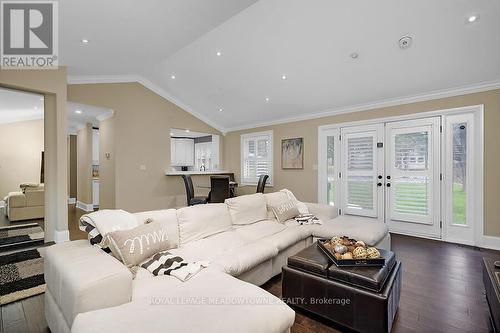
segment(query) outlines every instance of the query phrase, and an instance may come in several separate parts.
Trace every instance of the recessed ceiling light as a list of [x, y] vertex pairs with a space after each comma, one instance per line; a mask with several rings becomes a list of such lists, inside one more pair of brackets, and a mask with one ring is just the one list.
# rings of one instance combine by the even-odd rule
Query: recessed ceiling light
[[217, 51], [216, 54], [217, 56], [221, 56], [222, 52], [221, 54], [221, 51]]
[[218, 109], [219, 112], [223, 112], [223, 109], [221, 108]]
[[282, 80], [286, 80], [287, 78], [287, 76], [286, 75], [282, 75], [281, 79], [282, 77]]
[[176, 77], [175, 75], [171, 75], [170, 77], [173, 81], [174, 79], [175, 81]]
[[266, 102], [269, 102], [270, 100], [269, 96], [268, 98], [267, 96], [265, 99]]
[[75, 110], [75, 113], [78, 114], [82, 114], [82, 111], [80, 110]]
[[84, 44], [88, 44], [89, 42], [89, 40], [85, 38], [83, 38], [82, 40], [81, 38], [81, 43]]
[[469, 23], [473, 23], [477, 21], [479, 19], [479, 15], [475, 14], [472, 15], [470, 15], [467, 19], [468, 24]]
[[188, 133], [191, 131], [188, 129], [184, 130]]
[[409, 48], [412, 44], [412, 37], [410, 36], [404, 36], [400, 38], [398, 42], [401, 49], [405, 49]]
[[353, 59], [357, 59], [359, 56], [359, 54], [355, 52], [354, 52], [350, 54], [350, 57]]

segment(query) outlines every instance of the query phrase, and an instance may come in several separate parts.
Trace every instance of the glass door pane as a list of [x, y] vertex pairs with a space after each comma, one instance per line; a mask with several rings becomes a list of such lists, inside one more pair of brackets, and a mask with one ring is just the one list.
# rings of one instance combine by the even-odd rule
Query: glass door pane
[[326, 158], [327, 183], [327, 203], [330, 205], [335, 205], [336, 201], [337, 189], [336, 182], [337, 184], [337, 177], [335, 155], [336, 151], [335, 147], [335, 143], [336, 137], [332, 135], [326, 137], [327, 148], [326, 146], [327, 153], [326, 151], [327, 159]]

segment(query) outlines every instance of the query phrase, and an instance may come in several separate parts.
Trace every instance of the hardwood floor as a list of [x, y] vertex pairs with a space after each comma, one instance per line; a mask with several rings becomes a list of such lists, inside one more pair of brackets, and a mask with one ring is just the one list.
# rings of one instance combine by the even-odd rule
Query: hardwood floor
[[77, 209], [75, 205], [71, 204], [72, 205], [68, 205], [68, 228], [70, 236], [70, 240], [87, 239], [87, 233], [84, 232], [79, 229], [79, 221], [80, 217], [86, 213], [86, 212], [80, 209]]
[[[477, 333], [489, 331], [486, 302], [483, 290], [481, 260], [482, 256], [500, 259], [500, 252], [487, 250], [430, 240], [392, 234], [392, 248], [403, 265], [403, 284], [400, 304], [392, 332], [472, 332]], [[39, 295], [0, 307], [0, 332], [48, 332], [43, 309], [43, 295]], [[340, 332], [329, 322], [305, 312], [296, 310], [296, 320], [291, 332], [298, 333], [318, 333]], [[274, 295], [281, 296], [281, 279], [277, 276], [262, 287]]]
[[[437, 241], [399, 235], [392, 235], [392, 249], [403, 265], [403, 277], [401, 298], [398, 312], [395, 319], [392, 332], [431, 332], [435, 333], [454, 332], [472, 332], [476, 333], [489, 331], [488, 312], [482, 279], [482, 257], [490, 257], [500, 259], [500, 252], [481, 249]], [[329, 326], [329, 322], [319, 319], [301, 311], [297, 311], [296, 322], [291, 332], [339, 332]], [[275, 278], [262, 287], [277, 296], [281, 296], [281, 278]]]

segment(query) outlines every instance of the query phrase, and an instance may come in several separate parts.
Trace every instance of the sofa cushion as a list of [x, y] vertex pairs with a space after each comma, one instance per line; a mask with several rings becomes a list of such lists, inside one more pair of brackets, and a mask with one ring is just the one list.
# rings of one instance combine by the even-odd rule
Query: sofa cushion
[[167, 230], [163, 226], [161, 222], [154, 221], [149, 223], [141, 225], [133, 229], [113, 231], [107, 234], [107, 242], [114, 256], [122, 261], [128, 267], [136, 266], [155, 254], [172, 248], [168, 238]]
[[272, 235], [266, 237], [261, 240], [264, 242], [268, 242], [274, 246], [280, 251], [284, 250], [302, 240], [307, 238], [311, 236], [311, 229], [306, 225], [299, 225], [295, 226], [288, 227], [284, 230]]
[[240, 226], [234, 229], [237, 234], [241, 237], [248, 242], [258, 241], [263, 238], [277, 233], [287, 228], [283, 224], [279, 223], [275, 220], [265, 220], [250, 225]]
[[9, 192], [7, 198], [8, 196], [8, 200], [7, 204], [9, 208], [18, 208], [25, 207], [26, 205], [26, 199], [25, 195], [21, 192]]
[[182, 208], [177, 210], [177, 216], [179, 228], [179, 240], [181, 246], [200, 239], [225, 231], [230, 230], [232, 224], [227, 205], [222, 203], [217, 204], [212, 204], [198, 205]]
[[44, 277], [48, 288], [70, 327], [76, 315], [80, 313], [130, 302], [132, 293], [132, 274], [126, 267], [115, 258], [90, 245], [87, 240], [80, 240], [69, 242], [59, 243], [46, 248], [44, 256]]
[[220, 267], [225, 272], [233, 276], [237, 276], [250, 270], [262, 263], [275, 257], [278, 253], [278, 249], [272, 243], [261, 241], [249, 243], [231, 252], [227, 252], [220, 255], [212, 260], [212, 264], [216, 267]]
[[[181, 282], [170, 276], [153, 277], [142, 272], [138, 272], [135, 282], [134, 301], [117, 307], [79, 314], [72, 327], [72, 333], [97, 332], [142, 332], [157, 333], [170, 332], [175, 333], [188, 332], [225, 333], [286, 332], [294, 322], [295, 315], [294, 311], [276, 297], [256, 286], [242, 281], [211, 268], [207, 268], [186, 282]], [[267, 305], [255, 305], [258, 300]]]
[[368, 245], [372, 246], [376, 244], [385, 237], [388, 232], [388, 228], [386, 224], [372, 218], [348, 215], [343, 215], [325, 222], [321, 225], [311, 225], [312, 234], [314, 237], [325, 238], [331, 238], [334, 236], [347, 236], [354, 239], [363, 241]]
[[264, 220], [267, 218], [266, 202], [262, 193], [257, 193], [255, 194], [242, 196], [226, 199], [225, 202], [228, 206], [231, 217], [233, 224], [238, 225], [252, 224], [253, 223]]
[[172, 247], [179, 247], [179, 227], [177, 221], [177, 213], [175, 209], [168, 209], [166, 210], [159, 210], [134, 213], [140, 224], [144, 224], [147, 220], [151, 220], [154, 222], [159, 222], [163, 224], [164, 228], [166, 228], [169, 241]]
[[229, 253], [233, 252], [238, 248], [249, 243], [234, 231], [230, 230], [225, 232], [220, 233], [195, 241], [191, 242], [187, 245], [176, 249], [172, 249], [168, 252], [179, 256], [186, 260], [193, 261], [208, 260], [212, 260], [223, 253]]
[[38, 190], [36, 191], [27, 191], [25, 192], [26, 200], [26, 206], [30, 207], [35, 206], [44, 206], [45, 202], [44, 201], [44, 190]]

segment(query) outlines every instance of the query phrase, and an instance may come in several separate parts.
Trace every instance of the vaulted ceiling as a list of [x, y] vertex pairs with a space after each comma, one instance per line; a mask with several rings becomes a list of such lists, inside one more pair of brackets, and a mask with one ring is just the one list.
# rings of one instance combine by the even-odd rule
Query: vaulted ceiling
[[[67, 66], [73, 82], [137, 79], [177, 104], [223, 131], [262, 124], [342, 112], [398, 100], [404, 97], [460, 91], [475, 87], [500, 86], [500, 2], [496, 0], [412, 0], [350, 1], [328, 0], [166, 0], [144, 1], [120, 0], [66, 0], [60, 2], [61, 20], [61, 62]], [[412, 36], [412, 45], [406, 49], [400, 49], [398, 41], [402, 36]], [[477, 16], [474, 23], [467, 22], [470, 16]], [[89, 44], [81, 43], [82, 38], [89, 39]]]

